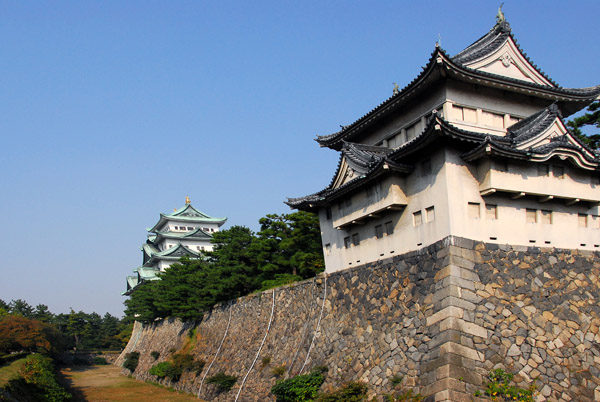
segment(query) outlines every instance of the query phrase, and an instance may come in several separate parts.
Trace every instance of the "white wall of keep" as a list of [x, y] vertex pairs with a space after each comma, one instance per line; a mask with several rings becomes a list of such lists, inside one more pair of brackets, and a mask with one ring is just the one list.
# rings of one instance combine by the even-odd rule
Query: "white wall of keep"
[[[458, 150], [446, 149], [431, 153], [428, 158], [415, 163], [415, 171], [404, 179], [404, 190], [408, 205], [401, 211], [393, 211], [371, 220], [339, 230], [334, 228], [333, 221], [340, 218], [338, 206], [332, 208], [332, 219], [327, 219], [324, 207], [319, 212], [326, 267], [327, 272], [332, 272], [425, 247], [447, 236], [452, 235], [494, 243], [530, 246], [594, 250], [600, 250], [600, 211], [598, 206], [580, 202], [568, 205], [568, 200], [558, 199], [542, 202], [539, 197], [526, 196], [515, 199], [508, 193], [497, 193], [485, 196], [480, 195], [480, 183], [477, 178], [477, 167], [463, 161]], [[375, 227], [392, 221], [393, 233], [377, 239]], [[575, 191], [585, 175], [577, 171], [577, 181], [570, 182], [568, 177], [562, 179], [565, 186], [574, 185]], [[357, 233], [359, 238], [359, 245], [352, 244], [352, 237]], [[423, 170], [430, 162], [430, 174], [425, 174]], [[344, 238], [349, 238], [351, 244], [346, 248]], [[365, 196], [360, 193], [353, 196], [357, 200]], [[359, 201], [352, 205], [362, 205]], [[546, 180], [556, 179], [547, 176]]]

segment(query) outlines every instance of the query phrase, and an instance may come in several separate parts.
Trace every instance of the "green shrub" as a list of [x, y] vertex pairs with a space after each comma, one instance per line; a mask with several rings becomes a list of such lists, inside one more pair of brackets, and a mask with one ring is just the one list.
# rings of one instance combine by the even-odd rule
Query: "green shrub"
[[97, 356], [93, 359], [92, 363], [95, 365], [107, 365], [108, 363], [106, 359], [107, 358]]
[[20, 378], [10, 381], [7, 387], [8, 391], [19, 398], [18, 400], [29, 400], [55, 402], [60, 402], [69, 400], [72, 396], [64, 388], [60, 386], [56, 380], [52, 361], [49, 357], [36, 354], [28, 356], [20, 373]]
[[172, 369], [172, 364], [169, 362], [160, 362], [149, 369], [149, 374], [154, 375], [160, 378], [163, 378], [168, 376]]
[[278, 402], [306, 402], [313, 401], [325, 379], [324, 374], [327, 370], [327, 368], [321, 367], [316, 367], [308, 374], [295, 376], [295, 377], [285, 380], [280, 380], [271, 388], [271, 392], [276, 396]]
[[349, 382], [338, 389], [328, 392], [322, 394], [317, 397], [316, 402], [366, 402], [368, 387], [367, 389], [367, 385], [361, 382]]
[[140, 353], [138, 352], [130, 352], [125, 355], [125, 360], [123, 364], [123, 367], [127, 369], [132, 373], [134, 372], [137, 367], [139, 360]]
[[208, 378], [207, 381], [208, 384], [215, 384], [219, 392], [228, 392], [233, 386], [237, 381], [237, 377], [235, 376], [226, 375], [224, 372], [220, 372], [215, 375]]
[[279, 378], [285, 374], [286, 367], [285, 364], [284, 365], [273, 367], [271, 371], [271, 374], [275, 377]]
[[160, 353], [157, 351], [152, 351], [150, 354], [152, 358], [156, 361], [160, 356]]
[[192, 355], [179, 353], [172, 356], [170, 361], [158, 363], [152, 367], [149, 371], [150, 374], [155, 375], [160, 378], [166, 377], [175, 382], [179, 381], [182, 374], [186, 371], [194, 372], [196, 376], [200, 374], [205, 365], [205, 362], [201, 360], [194, 360]]
[[534, 383], [530, 385], [527, 389], [517, 387], [510, 384], [513, 378], [513, 374], [508, 373], [499, 368], [490, 372], [488, 375], [488, 383], [485, 391], [485, 395], [490, 396], [493, 401], [504, 400], [504, 401], [523, 402], [533, 402], [535, 398], [533, 398], [536, 388]]
[[271, 363], [271, 357], [269, 356], [264, 356], [261, 361], [261, 370], [265, 367]]

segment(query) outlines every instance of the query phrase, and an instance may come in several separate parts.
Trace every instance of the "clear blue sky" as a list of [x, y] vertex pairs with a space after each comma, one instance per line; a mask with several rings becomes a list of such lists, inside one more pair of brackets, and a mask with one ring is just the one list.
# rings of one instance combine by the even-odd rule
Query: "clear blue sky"
[[[125, 276], [141, 263], [140, 245], [145, 241], [145, 229], [156, 223], [159, 213], [183, 206], [187, 194], [195, 207], [213, 216], [228, 216], [228, 224], [258, 229], [258, 219], [268, 213], [287, 213], [286, 196], [301, 196], [322, 189], [329, 183], [337, 162], [336, 152], [320, 148], [313, 140], [317, 134], [329, 134], [362, 116], [392, 94], [393, 81], [404, 87], [427, 62], [439, 35], [447, 52], [453, 55], [486, 33], [494, 24], [499, 1], [78, 1], [29, 2], [0, 0], [0, 120], [2, 135], [0, 158], [2, 169], [0, 207], [2, 214], [0, 300], [25, 299], [31, 304], [46, 303], [55, 314], [73, 309], [122, 316]], [[504, 12], [522, 48], [541, 69], [565, 88], [600, 85], [599, 0], [574, 2], [556, 1], [505, 1]]]

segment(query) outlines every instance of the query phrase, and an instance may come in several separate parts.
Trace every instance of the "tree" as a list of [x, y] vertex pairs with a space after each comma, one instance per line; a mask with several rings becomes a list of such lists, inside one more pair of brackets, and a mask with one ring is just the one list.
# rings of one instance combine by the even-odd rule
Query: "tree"
[[600, 101], [596, 101], [588, 106], [586, 113], [581, 116], [573, 118], [567, 122], [567, 125], [576, 136], [592, 149], [598, 149], [600, 146], [600, 133], [588, 135], [584, 134], [581, 128], [588, 126], [593, 126], [600, 129]]
[[52, 322], [54, 318], [54, 314], [51, 313], [47, 305], [42, 304], [38, 304], [35, 308], [33, 312], [32, 317], [36, 319], [43, 322]]
[[12, 300], [9, 304], [9, 309], [10, 314], [24, 316], [22, 317], [32, 318], [34, 315], [34, 308], [25, 301], [21, 299], [16, 300]]
[[49, 352], [52, 346], [46, 336], [45, 329], [45, 324], [39, 321], [18, 315], [7, 315], [0, 320], [0, 352], [4, 353], [21, 351], [23, 350], [32, 352], [35, 351]]

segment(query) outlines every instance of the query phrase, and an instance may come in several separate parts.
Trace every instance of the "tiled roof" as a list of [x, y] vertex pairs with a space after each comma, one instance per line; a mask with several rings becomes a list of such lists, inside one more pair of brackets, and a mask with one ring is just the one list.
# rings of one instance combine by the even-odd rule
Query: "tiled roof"
[[[340, 131], [327, 135], [320, 135], [315, 139], [321, 146], [325, 146], [340, 150], [342, 140], [351, 141], [353, 136], [372, 118], [400, 105], [408, 99], [422, 86], [432, 79], [437, 67], [443, 66], [447, 71], [465, 74], [467, 76], [477, 78], [483, 81], [493, 83], [506, 89], [510, 87], [517, 91], [534, 91], [545, 94], [547, 99], [557, 99], [565, 96], [576, 99], [561, 100], [563, 103], [574, 102], [588, 102], [600, 95], [600, 85], [586, 88], [564, 88], [559, 86], [534, 64], [520, 48], [510, 29], [508, 22], [496, 25], [485, 35], [477, 41], [453, 57], [449, 56], [443, 49], [436, 47], [429, 60], [419, 75], [397, 93], [388, 98], [352, 123], [343, 127]], [[524, 58], [535, 68], [537, 72], [549, 81], [553, 86], [543, 85], [473, 69], [463, 65], [468, 61], [474, 60], [492, 52], [504, 43], [510, 36]], [[580, 111], [581, 107], [569, 107], [568, 110], [562, 110], [568, 114], [574, 113], [573, 108]], [[459, 79], [461, 74], [455, 74]]]
[[502, 46], [510, 37], [518, 50], [532, 67], [541, 75], [553, 85], [559, 88], [559, 85], [533, 63], [519, 45], [511, 30], [510, 25], [506, 20], [495, 25], [489, 32], [460, 52], [452, 57], [452, 61], [458, 64], [466, 64], [484, 57], [492, 53]]

